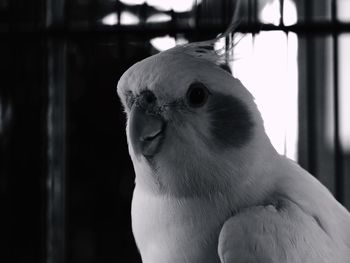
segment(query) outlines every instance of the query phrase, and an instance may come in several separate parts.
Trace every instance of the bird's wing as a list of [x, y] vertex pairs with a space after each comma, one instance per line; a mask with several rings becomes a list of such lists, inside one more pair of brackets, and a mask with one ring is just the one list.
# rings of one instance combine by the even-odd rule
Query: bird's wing
[[350, 261], [350, 254], [348, 248], [343, 244], [336, 243], [327, 232], [323, 229], [321, 224], [317, 218], [304, 212], [298, 205], [291, 201], [282, 199], [277, 205], [273, 205], [259, 206], [243, 210], [226, 221], [220, 233], [218, 251], [222, 263], [299, 263], [345, 263]]

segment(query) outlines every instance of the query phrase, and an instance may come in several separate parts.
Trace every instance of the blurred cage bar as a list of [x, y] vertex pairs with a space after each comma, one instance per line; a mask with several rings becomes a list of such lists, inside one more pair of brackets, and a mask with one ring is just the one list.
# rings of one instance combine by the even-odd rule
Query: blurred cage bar
[[[124, 116], [115, 92], [116, 81], [126, 69], [137, 61], [177, 44], [213, 38], [229, 25], [236, 2], [232, 0], [195, 0], [191, 1], [135, 0], [39, 0], [35, 1], [15, 0], [0, 0], [0, 147], [1, 199], [5, 201], [1, 225], [1, 238], [5, 248], [0, 260], [4, 262], [20, 262], [27, 261], [51, 263], [76, 262], [141, 262], [131, 234], [130, 207], [133, 185], [132, 166], [128, 157], [124, 134]], [[238, 59], [230, 62], [234, 75], [240, 78], [251, 90], [262, 110], [266, 127], [272, 141], [281, 153], [293, 158], [323, 182], [346, 207], [350, 207], [350, 0], [243, 0], [239, 11], [240, 23], [236, 33], [225, 42], [234, 41], [236, 36], [243, 39], [235, 49]], [[255, 78], [262, 81], [250, 82]]]

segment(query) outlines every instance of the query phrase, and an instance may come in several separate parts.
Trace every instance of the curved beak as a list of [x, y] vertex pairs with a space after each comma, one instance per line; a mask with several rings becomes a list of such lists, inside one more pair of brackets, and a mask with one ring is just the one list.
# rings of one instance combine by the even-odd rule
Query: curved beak
[[135, 106], [132, 110], [130, 114], [129, 121], [129, 130], [130, 140], [136, 156], [141, 154], [146, 157], [152, 157], [159, 152], [162, 143], [164, 138], [165, 133], [166, 123], [164, 119], [160, 115], [156, 114], [149, 113], [141, 107]]

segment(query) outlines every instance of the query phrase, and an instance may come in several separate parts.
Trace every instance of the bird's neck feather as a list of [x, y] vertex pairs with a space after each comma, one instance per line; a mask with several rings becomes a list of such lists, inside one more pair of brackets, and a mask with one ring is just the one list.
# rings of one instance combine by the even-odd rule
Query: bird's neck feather
[[[158, 166], [155, 170], [149, 164], [148, 166], [137, 161], [134, 164], [136, 175], [136, 185], [144, 191], [148, 192], [153, 195], [163, 196], [171, 196], [179, 198], [207, 198], [208, 200], [215, 199], [217, 195], [221, 198], [227, 198], [231, 203], [232, 210], [238, 209], [242, 206], [248, 205], [268, 194], [272, 189], [274, 184], [276, 173], [272, 173], [275, 162], [279, 157], [278, 153], [274, 149], [265, 133], [261, 133], [261, 137], [252, 141], [249, 146], [238, 151], [232, 151], [220, 158], [216, 158], [215, 162], [211, 162], [207, 160], [201, 161], [201, 160], [190, 169], [185, 169], [187, 162], [179, 163], [174, 163], [172, 168], [167, 167], [167, 169]], [[202, 176], [206, 173], [205, 180], [192, 180], [191, 176]], [[183, 178], [187, 175], [186, 179], [182, 181], [178, 178]], [[193, 173], [194, 169], [198, 172]]]

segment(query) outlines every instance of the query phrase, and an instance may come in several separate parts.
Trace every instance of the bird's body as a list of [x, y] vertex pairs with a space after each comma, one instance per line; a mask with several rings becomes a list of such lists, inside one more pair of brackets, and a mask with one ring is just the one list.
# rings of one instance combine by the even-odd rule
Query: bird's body
[[179, 200], [155, 196], [136, 188], [134, 193], [132, 214], [133, 220], [133, 231], [144, 262], [220, 262], [217, 252], [218, 238], [221, 227], [225, 220], [224, 215], [219, 212], [220, 206], [199, 199]]
[[[265, 190], [261, 197], [254, 196], [240, 205], [224, 196], [210, 200], [204, 200], [197, 198], [187, 198], [181, 199], [155, 195], [136, 186], [134, 192], [132, 212], [134, 234], [144, 262], [192, 262], [220, 262], [218, 247], [220, 233], [226, 223], [226, 229], [221, 234], [221, 250], [231, 252], [238, 251], [245, 254], [235, 256], [235, 261], [226, 260], [222, 262], [326, 262], [350, 262], [350, 221], [348, 213], [343, 207], [338, 204], [326, 188], [290, 160], [282, 157], [276, 166], [264, 176], [275, 176], [276, 181], [271, 183], [271, 188]], [[269, 258], [265, 260], [259, 257], [259, 251], [264, 254], [269, 248], [280, 249], [280, 254], [274, 251], [274, 261]], [[263, 236], [265, 235], [267, 240], [248, 238], [255, 229]], [[230, 223], [237, 221], [239, 229], [230, 231]], [[294, 173], [289, 175], [282, 172], [293, 168]], [[314, 246], [315, 242], [322, 242], [322, 246]], [[276, 231], [277, 227], [282, 229], [281, 234]], [[289, 251], [296, 256], [287, 256]], [[304, 254], [294, 253], [296, 249]], [[254, 259], [246, 261], [251, 255]], [[280, 236], [274, 240], [270, 237]], [[236, 250], [237, 244], [242, 247]], [[340, 252], [334, 254], [333, 249]], [[257, 215], [257, 211], [264, 213]], [[241, 227], [246, 224], [246, 228]], [[248, 240], [252, 242], [247, 244]], [[234, 240], [233, 244], [229, 243]]]
[[130, 153], [136, 174], [135, 187], [132, 205], [132, 220], [133, 232], [144, 263], [174, 262], [204, 263], [227, 262], [231, 263], [256, 262], [316, 263], [321, 262], [343, 263], [350, 262], [350, 213], [338, 203], [326, 188], [298, 165], [277, 153], [271, 144], [265, 132], [260, 114], [250, 94], [239, 81], [210, 61], [202, 58], [203, 50], [183, 47], [179, 47], [149, 58], [131, 67], [123, 76], [118, 85], [118, 93], [128, 114], [127, 131]]

